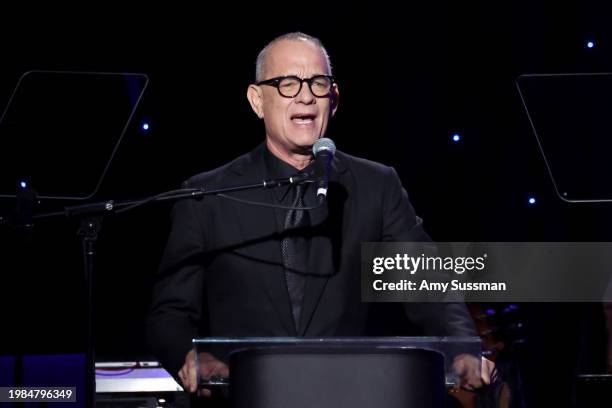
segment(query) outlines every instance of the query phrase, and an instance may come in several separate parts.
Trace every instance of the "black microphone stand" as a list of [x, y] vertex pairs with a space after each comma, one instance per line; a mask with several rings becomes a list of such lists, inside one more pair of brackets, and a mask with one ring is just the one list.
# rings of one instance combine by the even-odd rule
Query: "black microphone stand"
[[87, 406], [95, 407], [95, 342], [94, 335], [95, 331], [94, 318], [94, 301], [95, 263], [96, 245], [102, 225], [104, 215], [128, 211], [149, 203], [165, 201], [174, 201], [187, 198], [196, 199], [209, 195], [216, 195], [247, 190], [271, 188], [286, 185], [310, 182], [317, 179], [313, 174], [299, 173], [291, 177], [267, 180], [258, 183], [213, 189], [208, 190], [204, 188], [196, 189], [186, 189], [174, 190], [146, 198], [126, 201], [117, 202], [110, 200], [65, 207], [63, 211], [44, 213], [30, 216], [32, 220], [61, 216], [71, 218], [80, 217], [80, 225], [78, 233], [82, 243], [85, 278], [85, 282], [87, 294], [87, 339], [86, 362], [86, 394]]

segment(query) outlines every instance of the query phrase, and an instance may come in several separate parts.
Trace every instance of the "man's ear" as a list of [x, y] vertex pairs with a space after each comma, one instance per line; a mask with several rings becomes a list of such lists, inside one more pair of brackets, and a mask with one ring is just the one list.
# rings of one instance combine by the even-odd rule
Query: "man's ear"
[[330, 102], [331, 106], [331, 116], [335, 116], [334, 115], [338, 107], [339, 99], [339, 92], [338, 85], [334, 83], [331, 93]]
[[261, 88], [258, 85], [250, 84], [247, 90], [247, 98], [250, 104], [252, 109], [261, 120], [264, 116], [263, 109], [263, 96]]

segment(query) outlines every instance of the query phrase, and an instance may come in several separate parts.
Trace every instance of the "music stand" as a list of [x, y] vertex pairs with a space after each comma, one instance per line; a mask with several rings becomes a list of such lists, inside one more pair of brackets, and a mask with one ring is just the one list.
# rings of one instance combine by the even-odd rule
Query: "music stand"
[[[88, 72], [68, 71], [28, 71], [20, 77], [0, 118], [0, 199], [15, 199], [17, 210], [12, 221], [15, 225], [26, 229], [32, 227], [33, 208], [44, 201], [83, 201], [92, 198], [99, 189], [124, 136], [148, 83], [146, 74], [134, 73]], [[79, 215], [81, 219], [80, 235], [83, 246], [88, 305], [87, 352], [87, 401], [93, 406], [95, 394], [93, 295], [95, 242], [101, 225], [101, 215], [86, 211], [75, 211], [71, 215]], [[0, 222], [6, 222], [5, 217], [0, 217]]]
[[530, 124], [557, 194], [564, 202], [579, 203], [612, 202], [612, 185], [609, 178], [612, 173], [612, 161], [609, 156], [612, 148], [612, 124], [609, 120], [609, 114], [612, 110], [612, 73], [566, 73], [562, 74], [531, 74], [519, 76], [516, 80], [516, 85]]

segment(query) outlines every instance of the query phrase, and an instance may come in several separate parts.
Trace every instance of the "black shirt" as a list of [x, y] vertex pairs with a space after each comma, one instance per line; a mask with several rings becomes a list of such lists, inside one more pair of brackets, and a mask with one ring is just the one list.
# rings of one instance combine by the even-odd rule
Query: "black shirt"
[[[288, 178], [301, 172], [300, 171], [277, 157], [267, 149], [265, 145], [264, 153], [264, 157], [267, 179], [284, 178]], [[285, 206], [291, 206], [292, 202], [293, 194], [289, 194], [290, 190], [295, 188], [294, 184], [278, 187], [273, 189], [274, 203]], [[275, 209], [275, 216], [277, 224], [277, 230], [279, 234], [282, 234], [284, 228], [285, 218], [288, 210], [284, 209]], [[314, 195], [315, 190], [312, 185], [308, 183], [304, 194], [304, 201], [306, 206], [312, 206], [316, 205], [316, 198]], [[303, 171], [308, 172], [312, 166], [311, 162]]]

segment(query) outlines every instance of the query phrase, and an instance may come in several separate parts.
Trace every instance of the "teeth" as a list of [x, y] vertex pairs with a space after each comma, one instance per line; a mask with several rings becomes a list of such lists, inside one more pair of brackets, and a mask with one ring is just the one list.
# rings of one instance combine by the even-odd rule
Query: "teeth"
[[306, 123], [310, 123], [314, 120], [311, 118], [294, 118], [293, 121], [299, 123], [305, 124]]

